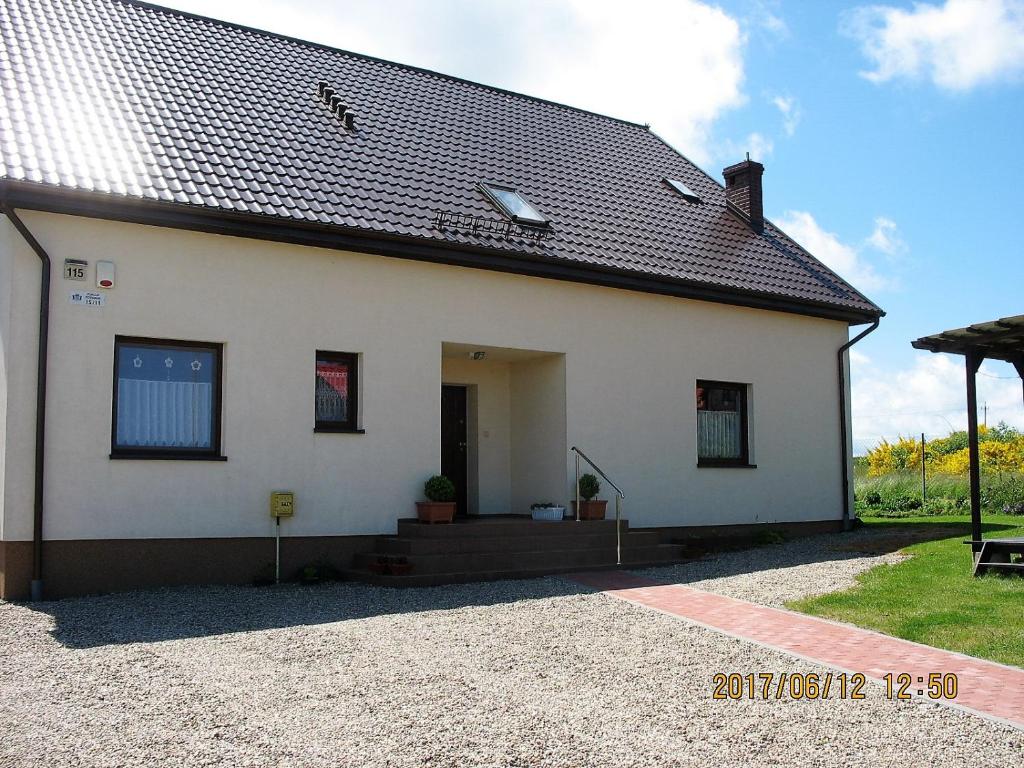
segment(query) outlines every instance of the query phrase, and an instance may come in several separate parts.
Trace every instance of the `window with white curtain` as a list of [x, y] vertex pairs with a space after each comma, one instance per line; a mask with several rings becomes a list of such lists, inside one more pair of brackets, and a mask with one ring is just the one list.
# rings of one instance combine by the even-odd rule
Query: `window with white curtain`
[[220, 458], [221, 346], [214, 344], [118, 337], [115, 341], [115, 375], [114, 388], [112, 457], [153, 458]]
[[702, 466], [749, 466], [747, 388], [746, 384], [708, 381], [698, 381], [696, 385], [698, 464]]

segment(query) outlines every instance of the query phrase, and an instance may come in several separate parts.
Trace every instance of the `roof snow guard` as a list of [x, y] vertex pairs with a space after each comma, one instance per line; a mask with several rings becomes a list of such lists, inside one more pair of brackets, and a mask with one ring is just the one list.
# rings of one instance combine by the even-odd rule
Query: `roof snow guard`
[[[862, 323], [878, 318], [882, 310], [767, 221], [759, 233], [727, 209], [725, 188], [642, 125], [404, 65], [130, 0], [1, 0], [0, 16], [0, 200], [19, 207], [395, 255]], [[499, 237], [477, 217], [494, 217], [495, 205], [478, 188], [488, 178], [528, 191], [528, 202], [558, 229], [547, 238], [509, 227], [509, 237]], [[680, 204], [680, 193], [662, 182], [667, 178], [684, 184], [703, 205]], [[453, 213], [438, 229], [436, 211]], [[75, 94], [75, 109], [67, 109], [67, 94]]]
[[547, 240], [554, 232], [549, 227], [539, 227], [519, 224], [510, 220], [499, 221], [488, 217], [461, 213], [442, 211], [436, 211], [434, 218], [434, 225], [439, 231], [452, 230], [474, 234], [492, 235], [502, 239], [523, 238], [539, 241]]

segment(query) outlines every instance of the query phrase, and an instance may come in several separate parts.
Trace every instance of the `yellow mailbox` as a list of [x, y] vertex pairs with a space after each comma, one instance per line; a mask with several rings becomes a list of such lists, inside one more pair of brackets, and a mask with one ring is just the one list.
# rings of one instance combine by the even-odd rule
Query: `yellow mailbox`
[[291, 518], [294, 514], [294, 493], [290, 491], [273, 491], [270, 496], [270, 515], [274, 518]]

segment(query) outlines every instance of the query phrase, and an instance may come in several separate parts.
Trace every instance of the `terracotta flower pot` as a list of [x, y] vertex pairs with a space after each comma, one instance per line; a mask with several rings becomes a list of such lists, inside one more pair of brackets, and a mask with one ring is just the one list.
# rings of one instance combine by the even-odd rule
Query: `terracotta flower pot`
[[456, 506], [456, 502], [417, 502], [417, 517], [421, 523], [451, 523], [454, 517]]
[[[607, 500], [601, 500], [596, 499], [581, 501], [579, 520], [600, 520], [604, 519], [606, 514]], [[572, 518], [575, 519], [576, 515], [576, 501], [572, 500]]]

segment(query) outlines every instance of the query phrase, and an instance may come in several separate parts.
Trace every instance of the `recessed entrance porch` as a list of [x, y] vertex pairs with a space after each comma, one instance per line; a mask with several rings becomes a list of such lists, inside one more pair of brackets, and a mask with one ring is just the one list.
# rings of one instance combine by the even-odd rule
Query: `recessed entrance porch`
[[456, 484], [459, 516], [476, 516], [529, 513], [532, 502], [566, 502], [568, 484], [567, 465], [565, 357], [562, 353], [459, 343], [444, 342], [441, 351], [441, 472]]

